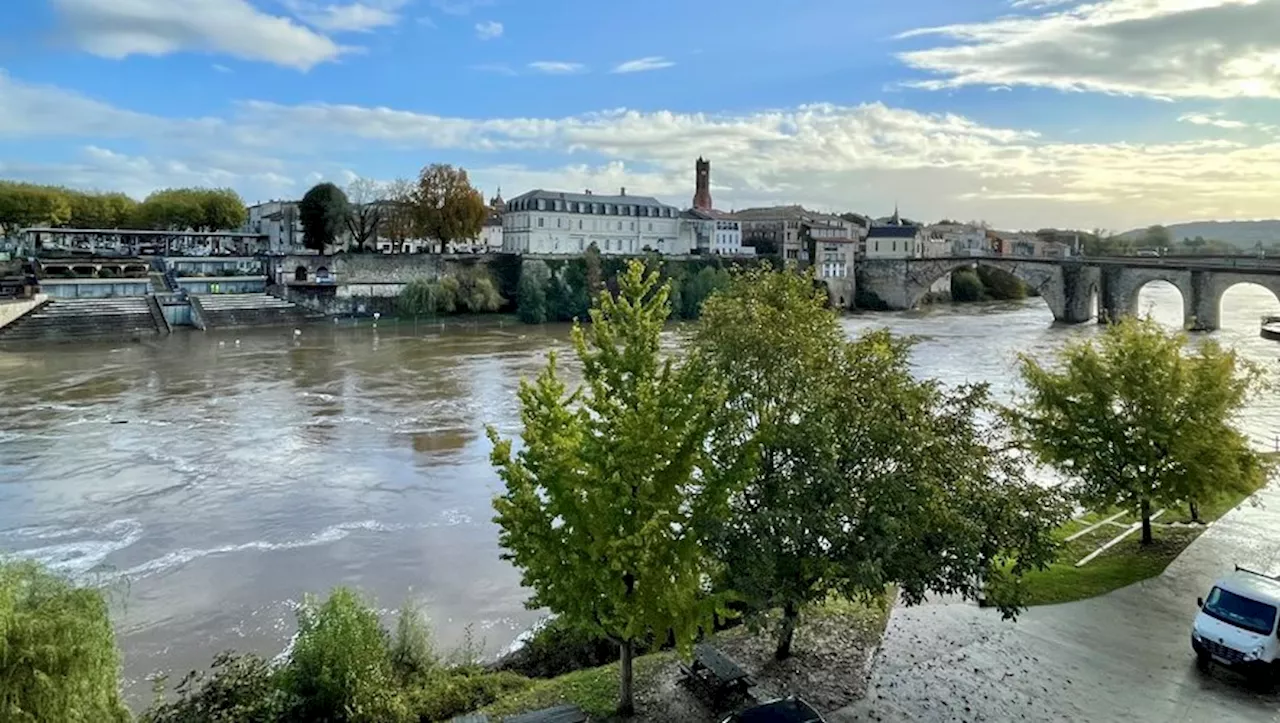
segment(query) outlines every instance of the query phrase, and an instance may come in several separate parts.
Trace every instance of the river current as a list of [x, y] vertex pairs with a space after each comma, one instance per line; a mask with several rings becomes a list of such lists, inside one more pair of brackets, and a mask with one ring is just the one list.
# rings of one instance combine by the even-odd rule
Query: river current
[[[60, 345], [0, 353], [0, 552], [28, 556], [108, 591], [134, 702], [147, 695], [146, 675], [205, 667], [216, 652], [230, 648], [273, 656], [285, 649], [293, 630], [293, 607], [308, 593], [322, 594], [338, 584], [359, 586], [389, 612], [411, 596], [426, 604], [442, 645], [456, 644], [469, 626], [491, 654], [502, 650], [541, 616], [526, 609], [517, 571], [500, 559], [490, 503], [500, 484], [489, 464], [486, 423], [508, 436], [519, 434], [516, 387], [544, 364], [548, 350], [569, 351], [567, 327], [413, 325], [366, 322], [287, 329], [179, 333], [148, 343]], [[934, 307], [925, 311], [847, 316], [842, 322], [850, 334], [881, 326], [920, 338], [913, 357], [916, 372], [949, 383], [988, 381], [1002, 401], [1016, 393], [1015, 354], [1047, 355], [1068, 339], [1097, 334], [1097, 325], [1055, 326], [1042, 299], [1019, 302]], [[1259, 318], [1280, 312], [1280, 302], [1262, 287], [1238, 286], [1223, 299], [1223, 329], [1212, 336], [1253, 360], [1280, 371], [1280, 345], [1259, 338]], [[1260, 447], [1272, 449], [1280, 432], [1280, 397], [1273, 393], [1256, 398], [1241, 422]], [[1181, 323], [1181, 299], [1173, 286], [1151, 284], [1142, 291], [1142, 311], [1173, 327]]]

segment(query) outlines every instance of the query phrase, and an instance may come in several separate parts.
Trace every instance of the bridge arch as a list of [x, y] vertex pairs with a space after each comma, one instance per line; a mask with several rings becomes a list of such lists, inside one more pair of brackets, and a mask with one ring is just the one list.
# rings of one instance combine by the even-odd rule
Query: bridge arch
[[1226, 292], [1243, 284], [1258, 286], [1269, 291], [1280, 302], [1280, 275], [1218, 272], [1212, 275], [1207, 283], [1201, 283], [1205, 287], [1196, 310], [1200, 328], [1213, 330], [1221, 327], [1223, 303]]
[[[935, 259], [909, 264], [907, 270], [907, 300], [909, 308], [915, 307], [936, 282], [961, 269], [983, 266], [1004, 271], [1019, 279], [1046, 301], [1055, 320], [1076, 322], [1089, 319], [1088, 314], [1082, 319], [1072, 319], [1068, 307], [1068, 294], [1064, 292], [1064, 271], [1059, 265], [1031, 260], [1023, 261], [1002, 258], [967, 257], [963, 258]], [[1095, 294], [1097, 286], [1096, 280], [1093, 285]]]

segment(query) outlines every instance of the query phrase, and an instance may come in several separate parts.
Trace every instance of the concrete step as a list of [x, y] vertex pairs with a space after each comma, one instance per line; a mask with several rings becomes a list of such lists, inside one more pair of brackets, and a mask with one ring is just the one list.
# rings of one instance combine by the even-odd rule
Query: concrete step
[[48, 341], [123, 340], [154, 336], [161, 333], [146, 298], [108, 298], [104, 299], [54, 299], [40, 309], [27, 315], [0, 330], [0, 343], [11, 344], [21, 342]]
[[201, 316], [207, 328], [220, 328], [291, 325], [307, 321], [318, 317], [307, 310], [292, 303], [264, 293], [248, 294], [229, 294], [201, 295], [197, 297], [201, 310]]

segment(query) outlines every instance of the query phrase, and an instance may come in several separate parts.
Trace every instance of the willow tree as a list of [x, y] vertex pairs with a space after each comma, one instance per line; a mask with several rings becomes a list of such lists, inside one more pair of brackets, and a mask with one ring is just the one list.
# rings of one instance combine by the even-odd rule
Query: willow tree
[[1196, 517], [1198, 504], [1231, 492], [1241, 493], [1256, 489], [1269, 471], [1268, 461], [1250, 449], [1247, 439], [1233, 423], [1259, 379], [1259, 370], [1210, 340], [1188, 352], [1185, 334], [1167, 332], [1153, 321], [1128, 317], [1108, 327], [1098, 339], [1069, 344], [1059, 351], [1051, 367], [1023, 354], [1020, 369], [1027, 392], [1010, 417], [1021, 439], [1037, 457], [1069, 479], [1083, 504], [1096, 507], [1119, 507], [1138, 513], [1142, 522], [1142, 545], [1153, 543], [1151, 520], [1154, 506], [1187, 502]]
[[1010, 616], [1018, 608], [1021, 573], [1050, 563], [1055, 547], [1051, 532], [1064, 517], [1056, 496], [1025, 479], [1020, 462], [1000, 444], [985, 385], [947, 389], [934, 381], [915, 379], [910, 369], [910, 343], [881, 330], [850, 341], [810, 277], [765, 269], [740, 274], [706, 302], [692, 338], [693, 362], [704, 379], [717, 380], [731, 391], [719, 417], [712, 447], [718, 470], [748, 470], [747, 482], [732, 496], [729, 515], [708, 519], [704, 536], [721, 561], [720, 583], [738, 593], [754, 613], [783, 612], [775, 657], [788, 658], [801, 610], [834, 594], [862, 600], [881, 595], [889, 584], [897, 585], [908, 603], [919, 602], [930, 591], [978, 598], [985, 590]]
[[724, 402], [715, 385], [703, 383], [686, 365], [660, 355], [659, 336], [670, 312], [667, 287], [635, 261], [619, 279], [619, 295], [601, 294], [590, 312], [591, 326], [574, 325], [573, 344], [582, 369], [583, 386], [571, 392], [560, 377], [555, 354], [535, 381], [522, 383], [519, 393], [524, 444], [518, 453], [491, 428], [492, 460], [507, 488], [494, 502], [504, 555], [523, 571], [523, 584], [534, 591], [529, 607], [546, 607], [569, 624], [617, 641], [621, 655], [620, 713], [633, 711], [632, 662], [635, 640], [670, 634], [685, 651], [717, 613], [718, 599], [703, 588], [710, 570], [697, 534], [703, 519], [723, 514], [728, 483], [722, 475], [706, 475], [708, 440], [715, 410]]

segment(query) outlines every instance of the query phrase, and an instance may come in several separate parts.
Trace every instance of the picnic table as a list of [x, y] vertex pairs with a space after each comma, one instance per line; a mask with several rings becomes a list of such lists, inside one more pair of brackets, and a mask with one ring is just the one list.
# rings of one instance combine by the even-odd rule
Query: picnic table
[[711, 698], [714, 705], [719, 706], [732, 697], [744, 694], [755, 684], [748, 673], [733, 660], [710, 644], [703, 643], [695, 646], [693, 659], [690, 666], [681, 666], [689, 680]]

